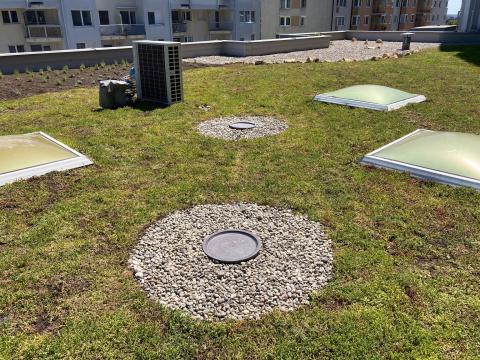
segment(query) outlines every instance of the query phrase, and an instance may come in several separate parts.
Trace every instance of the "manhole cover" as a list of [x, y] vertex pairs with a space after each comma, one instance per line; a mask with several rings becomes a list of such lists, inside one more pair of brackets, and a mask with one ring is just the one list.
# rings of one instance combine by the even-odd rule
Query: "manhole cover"
[[239, 263], [251, 259], [257, 255], [261, 247], [261, 241], [255, 234], [243, 230], [229, 229], [220, 231], [206, 237], [203, 244], [203, 250], [211, 259], [226, 263]]
[[255, 127], [256, 126], [255, 123], [246, 121], [239, 121], [241, 122], [236, 122], [229, 125], [229, 127], [236, 130], [240, 130], [251, 129]]

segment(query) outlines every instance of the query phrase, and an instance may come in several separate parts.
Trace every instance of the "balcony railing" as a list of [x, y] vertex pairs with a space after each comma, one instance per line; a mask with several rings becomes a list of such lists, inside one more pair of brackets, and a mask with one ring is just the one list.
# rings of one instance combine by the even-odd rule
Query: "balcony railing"
[[187, 31], [187, 24], [185, 23], [172, 23], [172, 29], [173, 33], [183, 33]]
[[100, 32], [101, 36], [145, 36], [146, 32], [145, 31], [145, 24], [116, 24], [112, 25], [100, 25]]
[[53, 38], [62, 38], [61, 26], [57, 25], [26, 25], [26, 37], [31, 39], [38, 38], [46, 38], [44, 39]]
[[233, 29], [233, 22], [210, 22], [209, 25], [209, 31], [232, 31]]

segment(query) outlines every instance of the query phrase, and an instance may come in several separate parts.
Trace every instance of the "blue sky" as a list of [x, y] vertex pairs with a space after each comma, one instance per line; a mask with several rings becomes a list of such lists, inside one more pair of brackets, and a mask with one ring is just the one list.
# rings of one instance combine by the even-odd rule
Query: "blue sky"
[[460, 0], [449, 0], [448, 7], [448, 14], [456, 14], [460, 9], [462, 1]]

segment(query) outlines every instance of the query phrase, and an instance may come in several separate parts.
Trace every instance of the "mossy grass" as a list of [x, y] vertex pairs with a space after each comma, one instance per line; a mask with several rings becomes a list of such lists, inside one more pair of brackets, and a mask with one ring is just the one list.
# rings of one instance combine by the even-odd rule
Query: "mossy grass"
[[[478, 270], [480, 255], [480, 193], [470, 189], [418, 181], [405, 174], [358, 165], [361, 156], [418, 128], [480, 133], [478, 88], [480, 47], [449, 47], [447, 51], [431, 50], [403, 58], [376, 62], [284, 64], [262, 66], [238, 65], [187, 70], [184, 74], [185, 102], [162, 109], [146, 104], [114, 110], [98, 111], [98, 89], [83, 88], [0, 103], [0, 135], [44, 131], [90, 157], [96, 165], [18, 182], [0, 188], [0, 358], [169, 359], [479, 359], [480, 303]], [[213, 323], [197, 321], [153, 302], [140, 289], [125, 263], [143, 228], [160, 216], [198, 204], [240, 201], [286, 207], [326, 225], [334, 244], [334, 278], [326, 287], [314, 294], [310, 305], [288, 313], [274, 312], [256, 321]], [[428, 101], [387, 113], [312, 102], [314, 94], [363, 83], [375, 83], [425, 95]], [[200, 136], [195, 129], [201, 121], [227, 115], [270, 115], [288, 122], [290, 128], [279, 136], [232, 142]]]

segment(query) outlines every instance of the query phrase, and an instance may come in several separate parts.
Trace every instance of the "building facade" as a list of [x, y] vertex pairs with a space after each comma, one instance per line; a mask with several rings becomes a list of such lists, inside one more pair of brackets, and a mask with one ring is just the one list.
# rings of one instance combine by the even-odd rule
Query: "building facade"
[[461, 9], [459, 13], [458, 20], [458, 30], [465, 32], [480, 32], [480, 0], [463, 0], [462, 3]]
[[405, 31], [417, 26], [440, 25], [446, 24], [447, 19], [447, 14], [448, 0], [333, 0], [335, 1], [332, 19], [332, 30], [357, 30], [398, 31]]
[[272, 0], [47, 0], [1, 0], [0, 5], [1, 17], [0, 22], [0, 53], [9, 52], [41, 51], [82, 48], [93, 48], [130, 45], [132, 41], [141, 39], [182, 41], [233, 40], [244, 41], [273, 38], [286, 33], [306, 33], [336, 30], [358, 29], [363, 30], [406, 30], [414, 26], [441, 24], [446, 20], [447, 0], [348, 0]]

